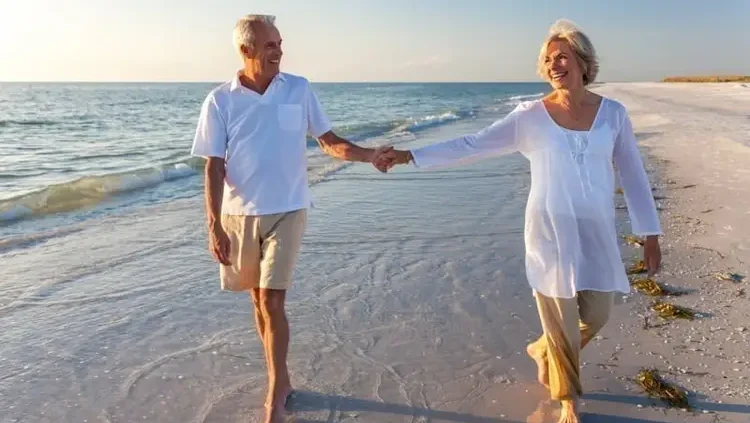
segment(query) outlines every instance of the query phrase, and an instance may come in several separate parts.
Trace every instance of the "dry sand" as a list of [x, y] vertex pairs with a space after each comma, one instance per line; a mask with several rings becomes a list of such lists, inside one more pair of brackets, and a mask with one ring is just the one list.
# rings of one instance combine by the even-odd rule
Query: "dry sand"
[[[750, 270], [750, 100], [750, 88], [739, 84], [645, 84], [605, 84], [595, 91], [621, 101], [628, 107], [639, 139], [649, 159], [651, 178], [657, 188], [655, 195], [664, 198], [658, 201], [666, 234], [663, 239], [664, 269], [656, 280], [687, 291], [687, 295], [668, 299], [673, 303], [691, 308], [700, 313], [696, 320], [663, 322], [649, 310], [650, 298], [634, 292], [625, 306], [618, 307], [611, 323], [602, 333], [602, 339], [583, 355], [589, 363], [588, 387], [600, 387], [600, 391], [588, 395], [588, 411], [611, 410], [610, 405], [628, 403], [646, 407], [638, 410], [618, 408], [617, 415], [637, 417], [646, 421], [750, 422], [750, 301], [745, 293], [749, 281], [734, 283], [718, 280], [712, 275], [717, 272], [734, 272], [747, 276]], [[666, 378], [688, 390], [695, 413], [665, 411], [659, 403], [644, 400], [638, 388], [626, 379], [634, 376], [641, 367], [658, 368]], [[605, 391], [615, 380], [623, 384]]]

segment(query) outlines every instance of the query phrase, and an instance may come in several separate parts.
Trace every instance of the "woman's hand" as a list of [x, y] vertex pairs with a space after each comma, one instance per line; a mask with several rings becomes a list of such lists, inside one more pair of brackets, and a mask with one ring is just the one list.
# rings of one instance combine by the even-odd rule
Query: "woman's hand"
[[390, 148], [386, 150], [384, 150], [377, 155], [373, 161], [378, 163], [376, 167], [380, 166], [389, 169], [396, 165], [402, 165], [410, 163], [413, 159], [411, 152], [408, 150], [398, 150]]
[[655, 235], [647, 236], [644, 245], [643, 256], [643, 260], [648, 272], [649, 277], [653, 277], [660, 270], [661, 264], [661, 254], [659, 242], [659, 237]]

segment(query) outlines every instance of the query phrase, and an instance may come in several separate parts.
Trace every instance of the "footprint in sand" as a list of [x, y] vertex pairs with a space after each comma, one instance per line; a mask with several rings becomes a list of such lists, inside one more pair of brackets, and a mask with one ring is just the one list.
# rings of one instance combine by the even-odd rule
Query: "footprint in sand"
[[559, 411], [554, 407], [549, 400], [542, 400], [538, 405], [536, 409], [526, 418], [526, 423], [544, 423], [556, 420], [559, 416]]

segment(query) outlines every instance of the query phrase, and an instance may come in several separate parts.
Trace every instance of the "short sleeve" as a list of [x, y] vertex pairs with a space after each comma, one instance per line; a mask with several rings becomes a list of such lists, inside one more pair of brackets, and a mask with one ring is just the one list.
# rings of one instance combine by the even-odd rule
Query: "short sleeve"
[[318, 138], [332, 129], [332, 126], [322, 107], [321, 103], [319, 101], [317, 96], [310, 86], [308, 85], [306, 96], [306, 108], [308, 127], [308, 133], [315, 138]]
[[214, 95], [209, 95], [205, 100], [202, 106], [195, 134], [191, 153], [193, 156], [226, 158], [227, 134], [226, 125], [215, 99]]

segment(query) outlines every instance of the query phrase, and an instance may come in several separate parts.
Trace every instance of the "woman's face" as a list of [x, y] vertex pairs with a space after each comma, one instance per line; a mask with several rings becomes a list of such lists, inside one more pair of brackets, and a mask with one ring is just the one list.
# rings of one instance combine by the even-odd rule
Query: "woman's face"
[[583, 87], [583, 74], [578, 62], [575, 54], [566, 41], [555, 40], [549, 43], [547, 47], [546, 55], [544, 61], [546, 72], [551, 85], [556, 89], [573, 89]]

